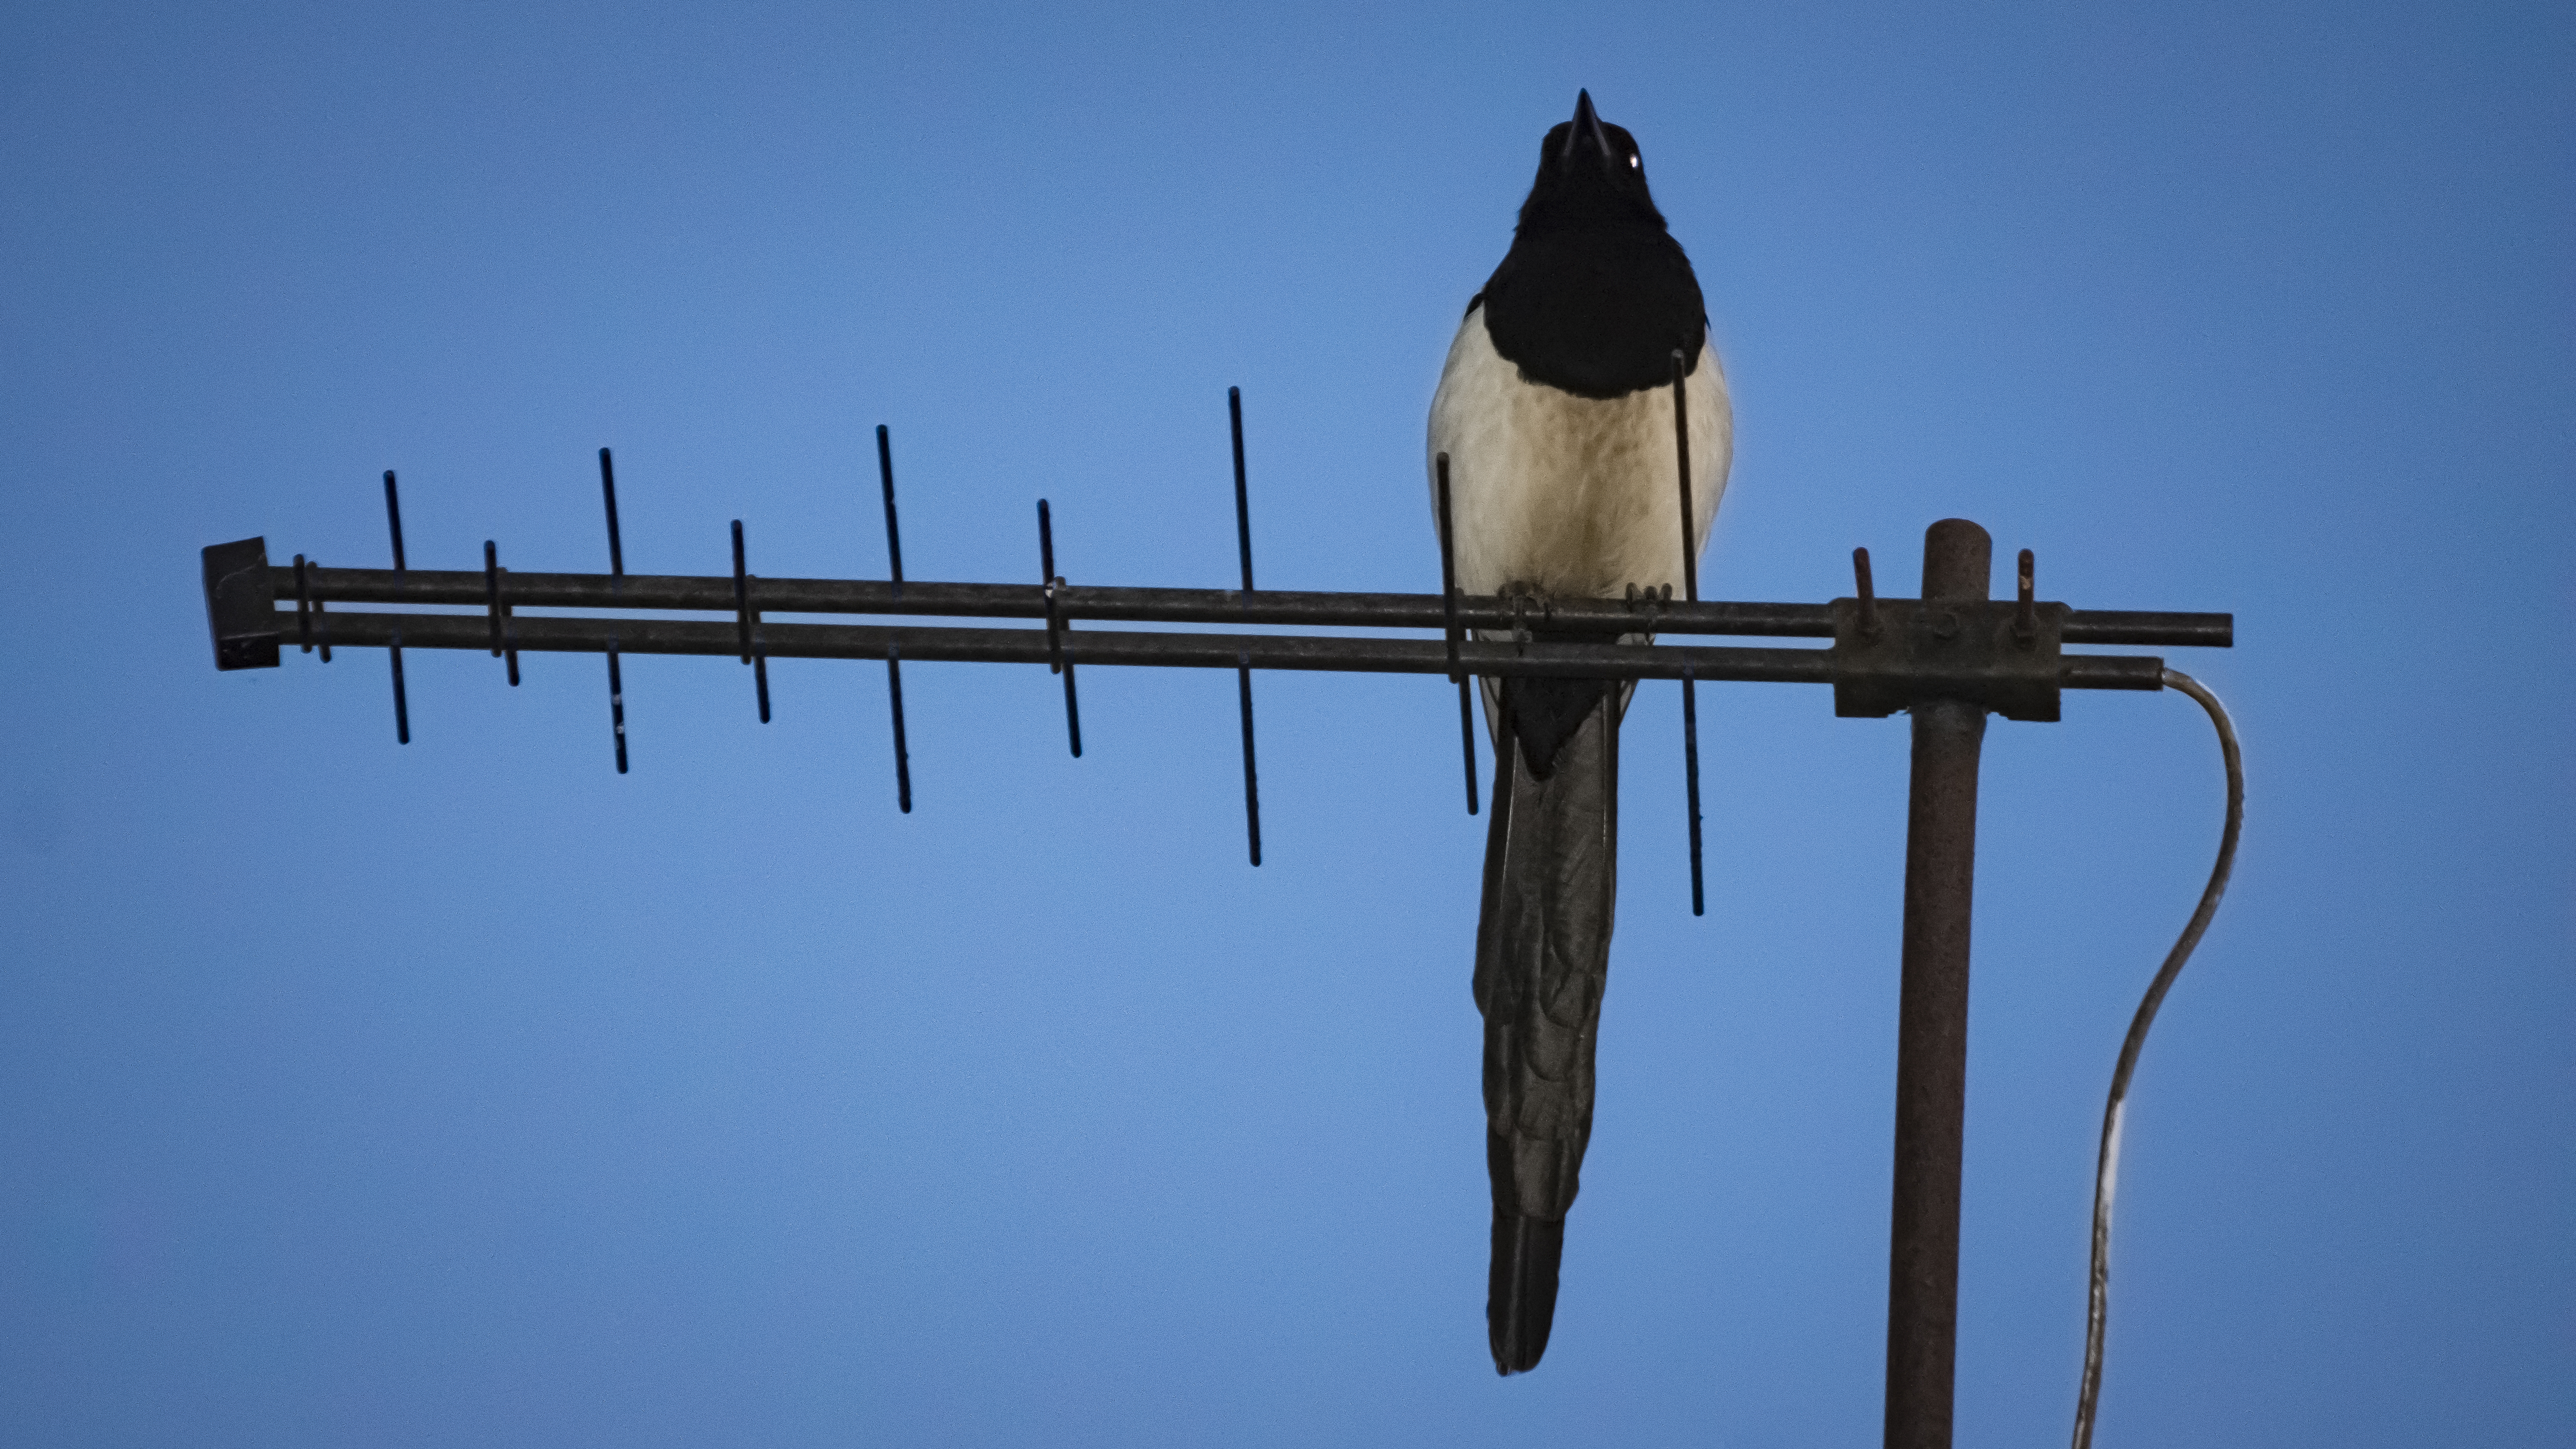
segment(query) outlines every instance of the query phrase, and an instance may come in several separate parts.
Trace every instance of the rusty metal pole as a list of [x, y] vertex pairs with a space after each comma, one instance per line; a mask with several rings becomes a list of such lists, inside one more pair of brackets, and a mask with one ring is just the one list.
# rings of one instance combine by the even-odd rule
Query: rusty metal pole
[[[1950, 1449], [1952, 1434], [1971, 923], [1978, 777], [1985, 710], [1975, 703], [1939, 698], [1914, 704], [1903, 927], [1892, 1212], [1885, 1435], [1886, 1449]], [[1987, 600], [1992, 540], [1976, 523], [1952, 518], [1932, 524], [1925, 539], [1922, 625], [1937, 633], [1945, 627], [1940, 602]]]

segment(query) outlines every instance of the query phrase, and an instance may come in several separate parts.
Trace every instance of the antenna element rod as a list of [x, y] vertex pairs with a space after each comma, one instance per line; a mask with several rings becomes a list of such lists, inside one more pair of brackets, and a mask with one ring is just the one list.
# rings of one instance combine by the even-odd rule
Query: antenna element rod
[[1040, 499], [1038, 509], [1043, 583], [1050, 653], [1050, 668], [1063, 675], [1070, 752], [1078, 759], [1082, 752], [1074, 667], [1063, 655], [1063, 637], [1066, 627], [1060, 614], [1059, 597], [1065, 583], [1054, 571], [1051, 529], [1051, 515], [1048, 500]]
[[[407, 745], [410, 739], [408, 726], [407, 701], [402, 658], [400, 633], [397, 629], [391, 636], [389, 644], [389, 661], [396, 717], [398, 743]], [[383, 476], [394, 568], [399, 580], [407, 570], [395, 472], [387, 469]]]
[[[903, 576], [889, 429], [881, 423], [876, 430], [889, 559], [891, 597], [901, 599], [903, 592]], [[900, 813], [911, 812], [911, 795], [898, 646], [888, 646], [887, 669]]]
[[[598, 453], [611, 567], [612, 590], [621, 589], [623, 577], [622, 548], [611, 449], [603, 445]], [[605, 648], [609, 686], [617, 773], [627, 774], [629, 765], [617, 637], [612, 634]]]
[[[1238, 675], [1250, 865], [1257, 867], [1261, 864], [1258, 791], [1254, 741], [1253, 694], [1248, 650], [1239, 652]], [[1248, 596], [1254, 591], [1251, 537], [1248, 512], [1248, 491], [1240, 388], [1229, 387], [1228, 395], [1240, 559], [1243, 593]]]
[[[1688, 430], [1686, 360], [1682, 349], [1672, 352], [1672, 397], [1674, 414], [1685, 596], [1686, 604], [1698, 603], [1691, 467]], [[1695, 682], [1687, 668], [1681, 678], [1685, 747], [1686, 807], [1693, 916], [1704, 915], [1702, 832], [1696, 728]]]

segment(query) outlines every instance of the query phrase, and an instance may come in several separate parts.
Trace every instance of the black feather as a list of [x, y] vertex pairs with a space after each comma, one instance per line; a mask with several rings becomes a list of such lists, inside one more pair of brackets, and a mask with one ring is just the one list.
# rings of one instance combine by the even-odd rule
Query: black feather
[[1705, 302], [1687, 257], [1652, 201], [1634, 139], [1620, 126], [1599, 125], [1604, 146], [1566, 144], [1574, 122], [1552, 128], [1543, 146], [1538, 176], [1521, 211], [1512, 246], [1481, 292], [1487, 330], [1498, 353], [1518, 367], [1523, 378], [1587, 398], [1609, 399], [1670, 382], [1673, 350], [1683, 351], [1686, 368], [1696, 368], [1706, 332]]
[[1504, 709], [1531, 776], [1542, 781], [1552, 776], [1557, 755], [1581, 726], [1585, 719], [1614, 686], [1614, 681], [1603, 679], [1524, 677], [1506, 677], [1503, 683]]
[[[1488, 1307], [1490, 1347], [1499, 1375], [1527, 1372], [1537, 1365], [1547, 1348], [1558, 1290], [1565, 1222], [1528, 1218], [1497, 1205], [1493, 1221]], [[1501, 1138], [1489, 1132], [1489, 1165], [1498, 1173], [1508, 1173], [1508, 1147]]]
[[[1510, 706], [1500, 733], [1478, 941], [1474, 997], [1484, 1017], [1484, 1083], [1493, 1223], [1488, 1309], [1489, 1339], [1498, 1371], [1509, 1375], [1537, 1365], [1552, 1325], [1566, 1214], [1575, 1199], [1592, 1119], [1595, 1049], [1615, 903], [1618, 704], [1604, 681], [1564, 681], [1593, 686], [1594, 699], [1556, 746], [1547, 777], [1532, 769]], [[1523, 680], [1509, 680], [1508, 698], [1527, 699]]]

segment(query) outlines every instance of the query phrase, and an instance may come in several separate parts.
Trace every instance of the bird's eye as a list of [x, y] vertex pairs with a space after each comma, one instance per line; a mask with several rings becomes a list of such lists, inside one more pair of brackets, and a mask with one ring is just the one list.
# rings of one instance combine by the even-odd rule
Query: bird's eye
[[1633, 170], [1637, 169], [1641, 166], [1638, 154], [1632, 153], [1628, 159]]

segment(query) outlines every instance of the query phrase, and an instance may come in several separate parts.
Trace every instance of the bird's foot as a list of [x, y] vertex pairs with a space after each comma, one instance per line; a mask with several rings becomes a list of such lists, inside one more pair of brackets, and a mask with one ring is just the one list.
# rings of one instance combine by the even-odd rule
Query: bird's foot
[[1524, 652], [1533, 635], [1526, 617], [1535, 610], [1543, 625], [1553, 619], [1554, 599], [1552, 593], [1536, 585], [1525, 582], [1514, 582], [1504, 586], [1497, 595], [1505, 601], [1512, 623], [1512, 634], [1516, 651]]
[[1632, 583], [1626, 586], [1625, 604], [1632, 613], [1642, 610], [1645, 616], [1644, 634], [1650, 638], [1655, 634], [1660, 610], [1670, 602], [1672, 591], [1671, 584], [1641, 586]]

